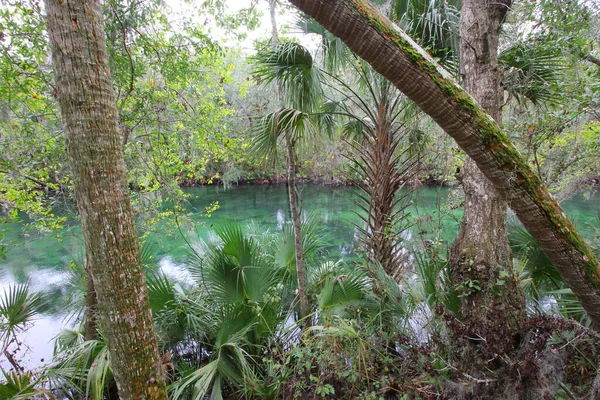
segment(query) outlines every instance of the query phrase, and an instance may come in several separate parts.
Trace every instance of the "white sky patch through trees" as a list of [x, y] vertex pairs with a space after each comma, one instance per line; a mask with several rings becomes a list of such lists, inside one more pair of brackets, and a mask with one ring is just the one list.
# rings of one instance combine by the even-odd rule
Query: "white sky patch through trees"
[[[239, 47], [243, 53], [250, 54], [255, 52], [254, 41], [271, 39], [271, 27], [268, 0], [229, 0], [225, 3], [229, 13], [233, 14], [245, 8], [253, 7], [259, 12], [259, 23], [257, 28], [252, 31], [242, 28], [242, 32], [248, 36], [240, 42], [234, 34], [226, 32], [223, 28], [218, 27], [213, 17], [201, 11], [201, 6], [207, 0], [164, 0], [166, 4], [171, 10], [169, 17], [174, 26], [182, 26], [184, 22], [191, 22], [205, 26], [208, 34], [222, 45], [226, 47]], [[288, 2], [283, 2], [277, 7], [277, 22], [280, 35], [296, 40], [311, 50], [315, 48], [315, 39], [301, 32], [293, 26], [298, 14], [289, 10]], [[288, 7], [284, 8], [283, 3]]]

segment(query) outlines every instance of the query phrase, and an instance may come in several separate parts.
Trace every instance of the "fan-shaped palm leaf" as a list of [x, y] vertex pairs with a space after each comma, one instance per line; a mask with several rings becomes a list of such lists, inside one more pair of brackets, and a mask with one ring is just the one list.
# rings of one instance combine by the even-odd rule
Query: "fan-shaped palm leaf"
[[146, 281], [148, 288], [149, 298], [150, 304], [153, 314], [157, 314], [166, 308], [171, 304], [175, 302], [175, 294], [174, 287], [175, 283], [170, 281], [170, 280], [166, 275], [159, 273], [151, 273], [147, 275]]
[[337, 262], [327, 262], [322, 264], [312, 271], [310, 278], [310, 291], [317, 295], [319, 310], [323, 318], [330, 315], [345, 316], [350, 310], [353, 314], [356, 310], [368, 310], [377, 308], [373, 302], [371, 281], [362, 270], [358, 268], [350, 269], [339, 261]]
[[531, 280], [533, 292], [530, 294], [535, 298], [544, 297], [547, 292], [561, 289], [565, 287], [564, 283], [559, 273], [551, 262], [539, 247], [539, 246], [528, 232], [522, 226], [515, 226], [510, 229], [508, 239], [514, 254], [518, 257], [523, 260], [523, 267], [526, 269]]
[[278, 84], [286, 103], [294, 108], [310, 113], [320, 102], [322, 95], [320, 71], [314, 65], [312, 56], [306, 48], [296, 43], [283, 43], [275, 47], [262, 50], [253, 58], [254, 67], [253, 74], [268, 83], [274, 82]]
[[566, 65], [560, 49], [555, 46], [544, 46], [534, 43], [522, 43], [518, 42], [503, 50], [499, 56], [498, 62], [504, 69], [504, 88], [511, 95], [519, 101], [526, 99], [530, 100], [533, 104], [555, 101], [559, 95], [558, 85], [560, 72], [564, 69]]
[[[285, 139], [290, 141], [294, 147], [305, 143], [316, 137], [320, 131], [316, 115], [305, 113], [295, 109], [283, 108], [267, 115], [261, 118], [253, 127], [254, 135], [252, 150], [254, 155], [264, 157], [271, 162], [275, 162], [277, 158], [277, 151], [279, 139]], [[327, 122], [323, 116], [322, 122]]]
[[[304, 257], [308, 264], [318, 262], [319, 258], [323, 253], [323, 242], [324, 236], [322, 229], [321, 220], [316, 213], [311, 213], [303, 220], [301, 225], [302, 237], [302, 245]], [[274, 259], [277, 266], [289, 272], [294, 278], [296, 274], [294, 239], [294, 232], [291, 224], [285, 224], [282, 230], [277, 236], [274, 248]]]
[[31, 372], [6, 371], [0, 369], [2, 373], [4, 382], [0, 382], [0, 399], [11, 400], [22, 400], [44, 398], [53, 398], [50, 392], [42, 388], [36, 387], [40, 381], [40, 377]]
[[250, 363], [252, 358], [246, 349], [255, 347], [249, 340], [254, 338], [254, 330], [260, 319], [240, 307], [226, 312], [216, 335], [215, 350], [211, 357], [211, 361], [200, 369], [183, 372], [183, 378], [171, 385], [172, 398], [176, 399], [183, 398], [188, 393], [192, 399], [204, 399], [210, 391], [210, 399], [222, 399], [222, 387], [227, 384], [239, 389], [243, 390], [246, 385], [256, 386], [256, 377]]
[[16, 334], [24, 329], [25, 325], [33, 321], [39, 313], [43, 312], [47, 304], [44, 295], [40, 293], [32, 293], [28, 283], [26, 284], [12, 284], [5, 288], [3, 295], [0, 299], [0, 339], [2, 342], [2, 349], [4, 349], [8, 343]]
[[335, 72], [341, 70], [351, 62], [354, 58], [352, 53], [343, 42], [343, 41], [325, 29], [313, 19], [305, 15], [304, 15], [295, 21], [295, 26], [302, 32], [308, 34], [315, 34], [321, 36], [321, 49], [325, 66], [328, 71]]
[[161, 345], [166, 348], [176, 357], [180, 348], [185, 347], [188, 341], [194, 341], [215, 330], [214, 320], [210, 318], [211, 312], [205, 302], [195, 296], [196, 291], [185, 292], [177, 283], [170, 281], [167, 276], [157, 273], [153, 273], [148, 276], [147, 282], [151, 307], [156, 323]]
[[428, 252], [418, 252], [414, 253], [415, 263], [416, 280], [407, 286], [414, 303], [425, 301], [432, 311], [440, 304], [444, 305], [445, 309], [451, 311], [456, 315], [460, 315], [460, 310], [461, 300], [454, 291], [450, 274], [449, 263], [444, 259], [440, 257], [432, 257]]

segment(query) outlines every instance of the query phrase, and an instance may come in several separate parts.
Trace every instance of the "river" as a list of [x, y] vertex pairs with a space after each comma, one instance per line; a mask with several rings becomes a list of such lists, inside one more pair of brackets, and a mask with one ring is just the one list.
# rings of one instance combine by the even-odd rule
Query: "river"
[[[70, 216], [63, 231], [56, 233], [40, 233], [25, 222], [6, 224], [5, 242], [10, 244], [7, 260], [0, 260], [0, 288], [5, 289], [9, 284], [29, 282], [33, 289], [51, 293], [55, 304], [48, 313], [39, 317], [20, 338], [29, 349], [21, 352], [23, 365], [33, 367], [50, 360], [52, 352], [52, 340], [63, 327], [71, 323], [64, 311], [67, 307], [69, 288], [65, 286], [69, 272], [69, 263], [74, 259], [81, 259], [83, 253], [81, 231], [71, 207], [60, 207], [59, 212]], [[276, 232], [289, 219], [286, 186], [235, 186], [225, 190], [211, 186], [185, 189], [188, 196], [185, 207], [189, 217], [180, 219], [183, 238], [173, 222], [174, 218], [158, 223], [152, 231], [146, 232], [145, 239], [156, 263], [164, 273], [183, 281], [189, 278], [184, 265], [191, 252], [186, 242], [193, 243], [208, 237], [210, 229], [220, 224], [236, 221], [242, 224], [255, 223], [262, 229]], [[304, 214], [313, 214], [321, 221], [326, 249], [331, 260], [345, 259], [351, 261], [356, 260], [355, 243], [357, 231], [354, 225], [359, 222], [352, 188], [300, 185]], [[457, 206], [460, 200], [456, 192], [450, 189], [426, 187], [413, 192], [407, 210], [411, 215], [412, 226], [405, 235], [409, 240], [420, 234], [449, 244], [455, 236], [462, 211]], [[580, 195], [562, 204], [566, 212], [587, 239], [595, 236], [600, 210], [600, 194], [588, 197]], [[207, 218], [205, 208], [217, 201], [220, 207]], [[0, 359], [0, 366], [7, 368], [5, 361]], [[164, 205], [161, 211], [168, 211], [170, 206]]]

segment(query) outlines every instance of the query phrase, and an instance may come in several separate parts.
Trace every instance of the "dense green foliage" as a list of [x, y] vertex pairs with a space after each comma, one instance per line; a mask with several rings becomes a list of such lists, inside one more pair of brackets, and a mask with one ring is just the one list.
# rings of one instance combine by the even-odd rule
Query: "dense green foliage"
[[[129, 181], [142, 229], [186, 228], [183, 186], [279, 181], [290, 167], [300, 180], [358, 184], [363, 223], [358, 227], [364, 243], [357, 265], [327, 258], [317, 220], [303, 214], [301, 228], [309, 314], [300, 313], [293, 227], [287, 221], [274, 234], [234, 223], [215, 229], [210, 240], [190, 244], [189, 281], [178, 281], [161, 273], [146, 259], [150, 299], [163, 359], [163, 370], [173, 399], [270, 398], [447, 398], [458, 393], [468, 394], [482, 379], [496, 388], [518, 385], [550, 390], [560, 399], [586, 395], [597, 371], [600, 337], [589, 329], [586, 314], [544, 254], [522, 228], [511, 230], [515, 278], [527, 294], [530, 323], [522, 328], [523, 346], [507, 357], [497, 375], [474, 377], [457, 370], [455, 340], [461, 334], [460, 301], [481, 289], [475, 280], [452, 286], [445, 244], [436, 232], [423, 231], [408, 249], [401, 235], [407, 227], [406, 204], [398, 188], [423, 184], [458, 185], [464, 156], [434, 124], [342, 44], [311, 19], [298, 18], [300, 30], [318, 35], [319, 49], [312, 52], [290, 37], [274, 48], [261, 41], [251, 56], [239, 48], [225, 46], [226, 39], [211, 31], [215, 26], [225, 30], [228, 39], [240, 40], [260, 22], [256, 4], [237, 13], [228, 13], [225, 1], [204, 1], [199, 13], [212, 23], [200, 25], [195, 18], [172, 20], [160, 1], [134, 2], [110, 0], [105, 2], [105, 24]], [[518, 2], [509, 15], [498, 58], [504, 71], [505, 129], [526, 159], [555, 194], [565, 197], [600, 184], [600, 62], [597, 57], [599, 11], [594, 4], [572, 2], [569, 14], [553, 2]], [[18, 1], [0, 5], [0, 219], [26, 218], [43, 231], [54, 232], [66, 221], [55, 206], [72, 202], [71, 181], [49, 59], [44, 16], [38, 1]], [[27, 285], [10, 286], [0, 298], [0, 343], [10, 366], [0, 378], [0, 398], [33, 398], [37, 396], [104, 399], [115, 395], [116, 388], [102, 331], [96, 340], [85, 340], [80, 329], [86, 276], [83, 262], [71, 263], [70, 300], [77, 324], [56, 337], [54, 361], [35, 371], [26, 371], [16, 356], [22, 349], [19, 336], [48, 305], [43, 295], [31, 293]], [[390, 16], [453, 74], [458, 75], [458, 28], [460, 9], [458, 2], [397, 0], [383, 4]], [[385, 210], [378, 226], [370, 215], [377, 206]], [[375, 248], [387, 243], [385, 257], [376, 257]], [[562, 366], [554, 375], [546, 370], [555, 362]], [[0, 259], [6, 250], [0, 228]], [[388, 263], [402, 271], [391, 278]], [[448, 207], [461, 206], [459, 193]], [[390, 142], [383, 150], [375, 145], [384, 139]], [[509, 275], [497, 278], [500, 287]]]

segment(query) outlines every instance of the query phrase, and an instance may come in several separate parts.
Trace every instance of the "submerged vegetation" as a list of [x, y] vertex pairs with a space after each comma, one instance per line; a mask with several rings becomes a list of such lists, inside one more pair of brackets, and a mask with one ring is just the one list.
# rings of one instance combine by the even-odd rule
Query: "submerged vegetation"
[[[449, 208], [462, 208], [465, 154], [399, 90], [318, 23], [303, 14], [294, 25], [315, 40], [305, 47], [301, 38], [277, 34], [277, 0], [266, 1], [272, 16], [272, 40], [257, 40], [250, 55], [238, 42], [259, 23], [258, 4], [230, 13], [224, 1], [199, 2], [195, 18], [172, 19], [161, 1], [89, 1], [102, 16], [106, 39], [83, 35], [98, 46], [98, 62], [78, 63], [94, 71], [111, 69], [112, 79], [102, 93], [115, 93], [115, 111], [95, 113], [99, 103], [91, 97], [102, 81], [68, 92], [63, 71], [77, 65], [55, 40], [103, 27], [99, 18], [72, 18], [62, 36], [52, 30], [62, 28], [33, 1], [9, 1], [0, 7], [0, 214], [3, 222], [24, 220], [40, 231], [57, 234], [69, 220], [57, 209], [79, 205], [87, 246], [84, 260], [70, 263], [68, 276], [59, 291], [69, 297], [57, 307], [54, 292], [34, 293], [28, 284], [9, 284], [0, 295], [0, 333], [1, 357], [0, 399], [127, 399], [142, 395], [122, 382], [151, 387], [156, 399], [398, 399], [573, 399], [600, 396], [600, 335], [593, 311], [594, 291], [580, 304], [582, 288], [569, 287], [559, 272], [575, 266], [553, 264], [527, 230], [515, 223], [509, 234], [510, 251], [500, 272], [491, 274], [488, 260], [463, 259], [464, 280], [450, 260], [450, 244], [441, 238], [441, 218], [436, 229], [409, 214], [411, 191], [424, 184], [452, 187]], [[518, 165], [533, 175], [511, 177], [508, 187], [526, 179], [564, 198], [583, 191], [591, 192], [600, 182], [599, 63], [595, 55], [600, 11], [593, 4], [568, 2], [577, 11], [566, 15], [561, 4], [515, 2], [505, 21], [498, 61], [502, 76], [505, 143], [515, 146], [502, 168]], [[185, 186], [287, 182], [290, 217], [281, 217], [277, 231], [266, 231], [254, 223], [206, 224], [204, 240], [191, 238]], [[461, 77], [459, 52], [461, 4], [455, 1], [400, 0], [371, 2], [425, 49], [413, 55], [416, 69], [431, 57], [450, 71], [441, 86], [452, 89], [449, 76]], [[357, 246], [352, 260], [335, 259], [326, 251], [325, 232], [318, 216], [305, 212], [299, 183], [309, 182], [355, 185]], [[123, 231], [138, 235], [132, 219], [109, 228], [112, 215], [94, 206], [116, 207], [118, 217], [128, 214], [128, 191], [142, 239], [151, 232], [181, 235], [188, 246], [185, 280], [166, 275], [135, 239], [126, 255]], [[32, 370], [20, 358], [28, 346], [21, 338], [37, 316], [53, 307], [68, 308], [71, 323], [54, 340], [53, 359]], [[491, 302], [510, 285], [524, 294], [526, 318], [509, 337], [494, 337], [491, 327], [468, 327], [466, 311], [509, 312], [506, 303]], [[593, 289], [598, 281], [593, 256], [582, 241], [583, 259], [590, 266], [580, 278]], [[465, 93], [458, 101], [492, 124], [476, 102]], [[88, 138], [73, 131], [87, 125], [90, 137], [111, 125], [114, 136]], [[120, 156], [94, 169], [107, 148]], [[0, 229], [0, 260], [11, 250]], [[110, 297], [108, 288], [125, 282], [133, 285]], [[600, 247], [599, 233], [587, 239], [596, 256]], [[557, 236], [578, 237], [569, 223]], [[109, 264], [123, 256], [124, 261], [109, 276]], [[73, 95], [73, 108], [65, 107], [65, 92]], [[77, 161], [76, 145], [89, 145]], [[220, 210], [216, 202], [206, 209], [207, 216]], [[122, 173], [108, 186], [114, 166]], [[48, 0], [48, 8], [70, 5]], [[112, 309], [117, 300], [131, 308]], [[74, 114], [86, 121], [68, 124]], [[116, 336], [117, 321], [127, 328]], [[109, 188], [119, 194], [105, 201]], [[552, 212], [563, 213], [552, 200]], [[89, 222], [98, 215], [104, 225]], [[56, 53], [50, 57], [49, 39]]]

